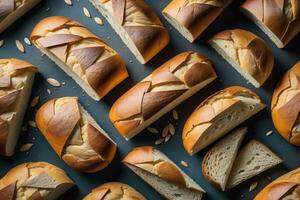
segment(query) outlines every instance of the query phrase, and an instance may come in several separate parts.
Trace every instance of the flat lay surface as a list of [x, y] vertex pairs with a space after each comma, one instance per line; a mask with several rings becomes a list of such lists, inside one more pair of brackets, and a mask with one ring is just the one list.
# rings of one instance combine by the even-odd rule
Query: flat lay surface
[[[64, 169], [76, 185], [59, 199], [64, 200], [80, 200], [94, 188], [104, 183], [116, 181], [125, 183], [133, 187], [148, 199], [164, 199], [160, 195], [120, 162], [134, 147], [149, 145], [154, 146], [163, 152], [191, 177], [207, 192], [204, 199], [253, 199], [262, 188], [279, 176], [300, 166], [299, 147], [293, 146], [283, 139], [276, 131], [272, 122], [270, 110], [272, 93], [276, 85], [286, 71], [292, 67], [300, 58], [300, 52], [299, 48], [300, 36], [291, 41], [284, 49], [278, 49], [263, 32], [240, 11], [240, 6], [244, 0], [234, 0], [225, 10], [194, 43], [190, 43], [173, 27], [166, 21], [161, 12], [169, 2], [168, 0], [145, 0], [155, 11], [170, 34], [171, 43], [145, 65], [140, 64], [104, 18], [88, 0], [73, 0], [73, 5], [69, 6], [62, 0], [43, 0], [39, 5], [30, 11], [0, 35], [0, 41], [4, 39], [4, 44], [0, 49], [0, 58], [8, 58], [12, 57], [25, 60], [38, 67], [39, 72], [36, 76], [32, 92], [31, 99], [40, 96], [38, 103], [35, 107], [28, 107], [24, 122], [27, 126], [27, 130], [22, 132], [17, 146], [15, 155], [10, 158], [0, 157], [0, 177], [4, 176], [7, 171], [18, 164], [33, 161], [45, 161]], [[252, 138], [264, 143], [275, 153], [284, 160], [282, 164], [245, 182], [226, 192], [222, 192], [210, 185], [204, 178], [201, 172], [201, 162], [211, 145], [193, 156], [191, 156], [184, 150], [182, 142], [182, 131], [184, 123], [197, 106], [206, 98], [217, 91], [233, 85], [243, 86], [257, 93], [267, 105], [265, 109], [238, 127], [248, 127], [243, 144], [247, 144]], [[147, 130], [127, 142], [116, 130], [108, 118], [110, 107], [120, 96], [151, 73], [155, 69], [174, 56], [185, 51], [195, 51], [201, 53], [212, 61], [218, 76], [216, 80], [175, 108], [178, 113], [178, 121], [174, 120], [171, 112], [162, 117], [151, 126], [156, 128], [161, 133], [151, 133]], [[127, 66], [129, 77], [115, 88], [99, 102], [95, 101], [90, 97], [69, 77], [45, 55], [32, 45], [27, 45], [24, 41], [25, 37], [29, 38], [31, 31], [40, 20], [46, 17], [55, 15], [64, 16], [79, 22], [118, 52], [125, 62]], [[117, 155], [111, 164], [106, 168], [98, 173], [88, 174], [76, 171], [63, 162], [36, 128], [29, 126], [29, 122], [33, 120], [37, 109], [49, 99], [56, 98], [64, 96], [77, 96], [81, 104], [118, 145]], [[263, 86], [258, 89], [249, 83], [206, 43], [212, 36], [222, 30], [240, 28], [251, 32], [262, 38], [270, 48], [275, 58], [275, 64], [272, 74]], [[155, 141], [160, 138], [163, 128], [170, 122], [174, 124], [176, 133], [170, 140], [159, 145], [155, 145]], [[61, 83], [61, 87], [55, 87], [47, 82], [47, 78], [54, 78]], [[14, 41], [20, 40], [25, 48], [25, 53], [19, 52]], [[34, 144], [28, 151], [20, 151], [21, 146], [25, 144]], [[94, 17], [99, 17], [104, 21], [102, 26], [95, 22]], [[250, 186], [255, 182], [259, 183], [253, 191], [249, 191]], [[91, 18], [87, 17], [83, 8], [85, 8], [90, 12]]]

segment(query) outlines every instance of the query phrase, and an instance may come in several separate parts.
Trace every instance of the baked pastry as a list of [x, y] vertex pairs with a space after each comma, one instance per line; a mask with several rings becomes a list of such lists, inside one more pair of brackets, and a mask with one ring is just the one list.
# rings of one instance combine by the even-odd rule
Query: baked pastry
[[138, 192], [133, 188], [126, 184], [118, 182], [110, 182], [108, 183], [102, 184], [102, 185], [92, 190], [92, 192], [87, 195], [83, 200], [113, 200], [117, 199], [136, 200], [146, 200], [146, 199], [143, 195]]
[[45, 103], [36, 113], [36, 120], [37, 126], [47, 140], [58, 155], [71, 167], [80, 171], [91, 173], [99, 171], [108, 166], [115, 156], [117, 150], [117, 146], [109, 137], [106, 132], [105, 132], [79, 103], [76, 97], [64, 97], [57, 99], [53, 99]]
[[276, 47], [282, 48], [290, 42], [300, 31], [300, 14], [299, 16], [300, 9], [300, 5], [298, 0], [281, 1], [277, 0], [246, 0], [241, 7], [242, 11], [263, 31], [267, 34], [272, 41], [278, 46]]
[[66, 73], [70, 76], [95, 100], [99, 100], [103, 97], [117, 85], [129, 76], [128, 75], [125, 64], [117, 52], [110, 47], [99, 38], [79, 23], [68, 18], [57, 16], [45, 18], [36, 25], [31, 34], [31, 40], [36, 47], [44, 53], [52, 60]]
[[190, 42], [194, 42], [201, 33], [203, 33], [208, 26], [213, 22], [232, 1], [233, 0], [212, 0], [208, 1], [204, 0], [197, 1], [193, 0], [172, 0], [162, 12], [165, 18]]
[[166, 46], [169, 42], [169, 37], [168, 33], [166, 29], [161, 22], [159, 18], [152, 9], [144, 0], [90, 0], [93, 4], [101, 13], [105, 17], [112, 27], [131, 51], [137, 59], [137, 60], [143, 64], [147, 62], [152, 58]]
[[255, 198], [254, 200], [271, 200], [275, 199], [286, 200], [296, 200], [300, 199], [300, 168], [298, 168], [285, 174], [278, 178], [268, 185], [261, 191], [259, 193]]
[[0, 196], [1, 200], [42, 200], [40, 199], [49, 200], [55, 200], [69, 189], [74, 185], [73, 181], [71, 180], [63, 170], [51, 164], [44, 162], [29, 162], [17, 166], [8, 171], [4, 177], [0, 181]]
[[236, 29], [232, 30], [226, 30], [219, 33], [212, 37], [209, 42], [212, 47], [236, 70], [247, 80], [256, 87], [258, 88], [263, 85], [270, 75], [272, 71], [274, 63], [274, 57], [271, 51], [263, 40], [254, 34], [250, 32], [240, 29]]
[[21, 17], [27, 12], [40, 2], [42, 0], [1, 0], [0, 3], [0, 33], [2, 32], [8, 27]]
[[155, 71], [124, 94], [114, 103], [110, 111], [109, 116], [111, 121], [120, 134], [128, 140], [136, 135], [160, 117], [171, 110], [176, 106], [189, 97], [217, 78], [217, 76], [210, 61], [206, 58], [198, 53], [194, 52], [185, 52], [174, 57], [155, 70]]
[[24, 115], [27, 107], [31, 92], [32, 87], [34, 80], [34, 76], [38, 69], [31, 64], [21, 60], [12, 58], [10, 59], [0, 59], [0, 155], [7, 156], [13, 155], [16, 144], [20, 133]]
[[226, 134], [237, 126], [263, 109], [265, 105], [257, 94], [246, 88], [237, 86], [232, 86], [217, 92], [209, 97], [200, 104], [191, 115], [186, 122], [183, 129], [182, 137], [185, 150], [191, 155], [195, 154]]
[[300, 111], [300, 62], [298, 62], [288, 71], [285, 74], [282, 79], [276, 87], [273, 94], [271, 107], [272, 111], [272, 117], [274, 125], [277, 130], [286, 140], [295, 145], [300, 146], [300, 120], [298, 116]]
[[200, 200], [205, 192], [199, 185], [195, 182], [164, 154], [158, 150], [152, 147], [145, 146], [143, 147], [135, 148], [124, 158], [122, 162], [136, 174], [146, 182], [158, 192], [167, 199], [182, 200], [189, 200], [187, 199]]

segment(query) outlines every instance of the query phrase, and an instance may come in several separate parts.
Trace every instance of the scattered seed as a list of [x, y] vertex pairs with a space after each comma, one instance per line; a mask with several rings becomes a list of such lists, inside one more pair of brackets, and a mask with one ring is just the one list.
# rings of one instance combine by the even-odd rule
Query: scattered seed
[[182, 166], [187, 167], [188, 167], [188, 163], [186, 161], [182, 161], [180, 162]]
[[177, 120], [178, 120], [178, 112], [176, 110], [172, 110], [172, 114], [174, 119]]
[[24, 41], [25, 43], [30, 46], [32, 45], [30, 40], [26, 37], [25, 36]]
[[160, 132], [155, 128], [151, 127], [150, 127], [148, 127], [147, 130], [151, 133], [155, 133], [156, 134]]
[[249, 192], [251, 192], [256, 189], [256, 188], [258, 184], [258, 182], [254, 182], [250, 185], [249, 190]]
[[32, 128], [36, 128], [37, 127], [35, 122], [33, 121], [28, 121], [29, 126], [34, 127]]
[[47, 81], [49, 84], [55, 87], [60, 87], [61, 86], [60, 82], [53, 78], [48, 78]]
[[67, 5], [72, 6], [73, 5], [72, 0], [64, 0]]
[[47, 92], [50, 96], [51, 94], [51, 90], [49, 89], [47, 89]]
[[1, 48], [4, 44], [4, 40], [0, 40], [0, 46]]
[[85, 7], [83, 7], [83, 11], [85, 16], [91, 18], [91, 16], [89, 10]]
[[49, 7], [47, 8], [46, 9], [47, 12], [50, 11], [50, 8]]
[[168, 128], [171, 135], [175, 135], [175, 126], [174, 128], [173, 124], [169, 123]]
[[167, 142], [171, 139], [171, 135], [167, 135], [165, 138], [164, 142], [166, 143]]
[[28, 144], [23, 144], [20, 148], [19, 150], [22, 152], [29, 151], [30, 149], [33, 145], [32, 143], [26, 143]]
[[166, 137], [168, 135], [169, 131], [169, 126], [167, 126], [169, 125], [165, 126], [162, 132], [162, 137]]
[[22, 131], [24, 132], [27, 131], [27, 126], [26, 125], [22, 127], [21, 130]]
[[269, 136], [273, 134], [273, 131], [271, 130], [267, 132], [266, 135], [267, 136]]
[[34, 107], [38, 104], [40, 97], [40, 96], [37, 96], [33, 98], [30, 105], [32, 106], [30, 107]]
[[66, 82], [62, 82], [62, 85], [66, 85]]
[[102, 19], [98, 17], [94, 17], [94, 21], [99, 25], [103, 25], [103, 23]]
[[129, 62], [132, 63], [134, 62], [130, 59]]
[[17, 48], [20, 52], [25, 53], [25, 49], [23, 45], [19, 40], [15, 40], [15, 43]]
[[164, 138], [161, 138], [155, 141], [155, 145], [158, 145], [164, 142]]

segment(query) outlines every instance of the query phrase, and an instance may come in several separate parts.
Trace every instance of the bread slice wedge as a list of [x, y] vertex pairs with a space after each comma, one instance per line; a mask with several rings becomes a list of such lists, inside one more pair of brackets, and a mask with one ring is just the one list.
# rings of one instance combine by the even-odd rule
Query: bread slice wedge
[[205, 156], [202, 162], [202, 173], [207, 180], [214, 185], [215, 185], [223, 191], [225, 191], [227, 181], [238, 152], [238, 150], [246, 133], [247, 129], [245, 128], [240, 128], [224, 138], [212, 147]]
[[158, 192], [167, 199], [178, 200], [200, 200], [205, 192], [201, 187], [186, 174], [174, 163], [164, 154], [158, 150], [157, 150], [152, 147], [139, 147], [130, 152], [123, 160], [123, 163]]
[[266, 146], [260, 142], [256, 140], [251, 140], [247, 145], [242, 148], [239, 152], [230, 174], [227, 185], [227, 189], [230, 189], [243, 182], [279, 164], [284, 161], [274, 153]]

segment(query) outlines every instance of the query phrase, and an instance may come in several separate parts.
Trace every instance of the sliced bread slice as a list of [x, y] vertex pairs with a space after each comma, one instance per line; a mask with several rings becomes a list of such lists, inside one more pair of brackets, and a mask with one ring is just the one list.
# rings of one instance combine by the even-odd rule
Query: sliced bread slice
[[230, 189], [243, 182], [281, 163], [283, 160], [275, 154], [266, 146], [260, 142], [255, 140], [251, 140], [247, 145], [242, 148], [239, 152], [230, 174], [226, 188], [226, 189]]
[[205, 156], [202, 162], [202, 172], [205, 178], [211, 183], [215, 185], [223, 191], [225, 191], [227, 181], [229, 176], [239, 148], [246, 133], [247, 128], [242, 128], [237, 130], [223, 139], [213, 146]]

